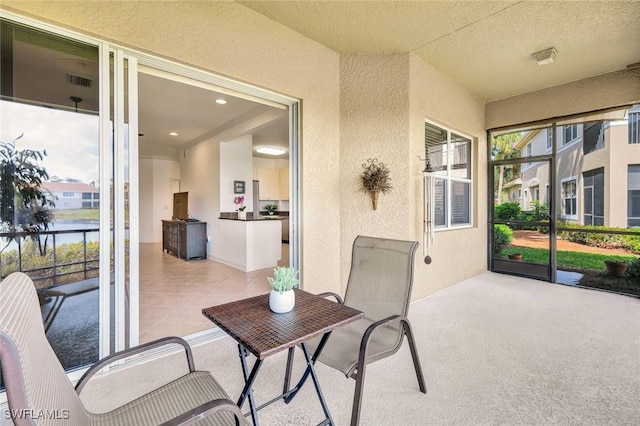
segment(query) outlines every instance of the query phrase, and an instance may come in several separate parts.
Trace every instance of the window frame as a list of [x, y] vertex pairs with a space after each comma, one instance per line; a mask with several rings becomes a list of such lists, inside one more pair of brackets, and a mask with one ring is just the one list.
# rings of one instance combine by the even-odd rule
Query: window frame
[[[569, 176], [571, 177], [564, 178], [560, 180], [560, 213], [559, 217], [563, 219], [574, 220], [578, 220], [579, 194], [579, 183], [578, 176]], [[567, 214], [564, 201], [568, 199], [575, 199], [575, 209], [576, 211], [571, 214]], [[575, 183], [574, 197], [565, 197], [565, 184], [569, 183], [574, 181]]]
[[[475, 138], [465, 133], [451, 128], [436, 121], [425, 119], [425, 125], [429, 125], [441, 129], [447, 133], [447, 139], [446, 144], [442, 144], [444, 153], [447, 156], [444, 170], [438, 170], [438, 173], [428, 173], [432, 179], [444, 180], [444, 213], [445, 225], [436, 225], [434, 220], [434, 232], [470, 228], [474, 226], [473, 215], [474, 210], [473, 173], [473, 150]], [[468, 223], [453, 223], [453, 182], [468, 184], [469, 189], [468, 210], [466, 213], [468, 216]], [[457, 145], [460, 141], [453, 140], [452, 134], [468, 140], [467, 165], [469, 178], [464, 178], [454, 175], [456, 156], [460, 150], [458, 147], [464, 145]], [[430, 203], [434, 203], [434, 194], [430, 193]], [[428, 158], [429, 154], [425, 152]]]

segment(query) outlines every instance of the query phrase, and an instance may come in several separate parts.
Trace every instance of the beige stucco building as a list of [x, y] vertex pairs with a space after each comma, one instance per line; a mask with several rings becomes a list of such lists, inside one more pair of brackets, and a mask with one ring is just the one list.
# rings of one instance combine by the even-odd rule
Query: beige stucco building
[[[640, 161], [640, 148], [637, 125], [638, 110], [635, 106], [624, 114], [626, 118], [594, 121], [581, 124], [563, 125], [555, 127], [557, 187], [550, 191], [550, 162], [542, 160], [522, 163], [520, 176], [504, 185], [508, 201], [518, 202], [523, 210], [530, 211], [536, 202], [549, 205], [552, 194], [556, 197], [556, 216], [561, 222], [624, 228], [637, 226], [636, 187], [636, 170]], [[516, 145], [522, 158], [551, 155], [554, 140], [553, 127], [528, 131], [523, 131]]]

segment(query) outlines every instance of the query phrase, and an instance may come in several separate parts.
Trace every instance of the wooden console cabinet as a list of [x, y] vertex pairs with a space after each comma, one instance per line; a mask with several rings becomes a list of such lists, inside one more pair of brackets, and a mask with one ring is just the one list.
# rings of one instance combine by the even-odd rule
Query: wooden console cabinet
[[162, 220], [163, 249], [174, 254], [179, 258], [187, 260], [196, 258], [205, 259], [207, 254], [207, 245], [206, 222], [192, 221], [184, 221]]

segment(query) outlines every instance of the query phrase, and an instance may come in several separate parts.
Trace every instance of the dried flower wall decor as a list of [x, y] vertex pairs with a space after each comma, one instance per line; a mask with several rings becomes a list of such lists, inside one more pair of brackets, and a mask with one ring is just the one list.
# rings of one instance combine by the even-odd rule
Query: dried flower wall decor
[[372, 201], [373, 209], [377, 210], [378, 197], [379, 193], [386, 193], [391, 192], [392, 187], [390, 183], [390, 172], [385, 163], [379, 162], [377, 158], [369, 158], [366, 163], [362, 164], [364, 170], [360, 176], [361, 182], [360, 190], [370, 195]]

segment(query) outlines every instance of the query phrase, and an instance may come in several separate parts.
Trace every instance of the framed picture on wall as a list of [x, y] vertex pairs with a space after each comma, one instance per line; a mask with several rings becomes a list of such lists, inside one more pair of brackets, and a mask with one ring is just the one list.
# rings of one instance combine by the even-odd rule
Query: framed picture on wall
[[234, 193], [237, 194], [244, 194], [245, 192], [245, 181], [234, 181]]

